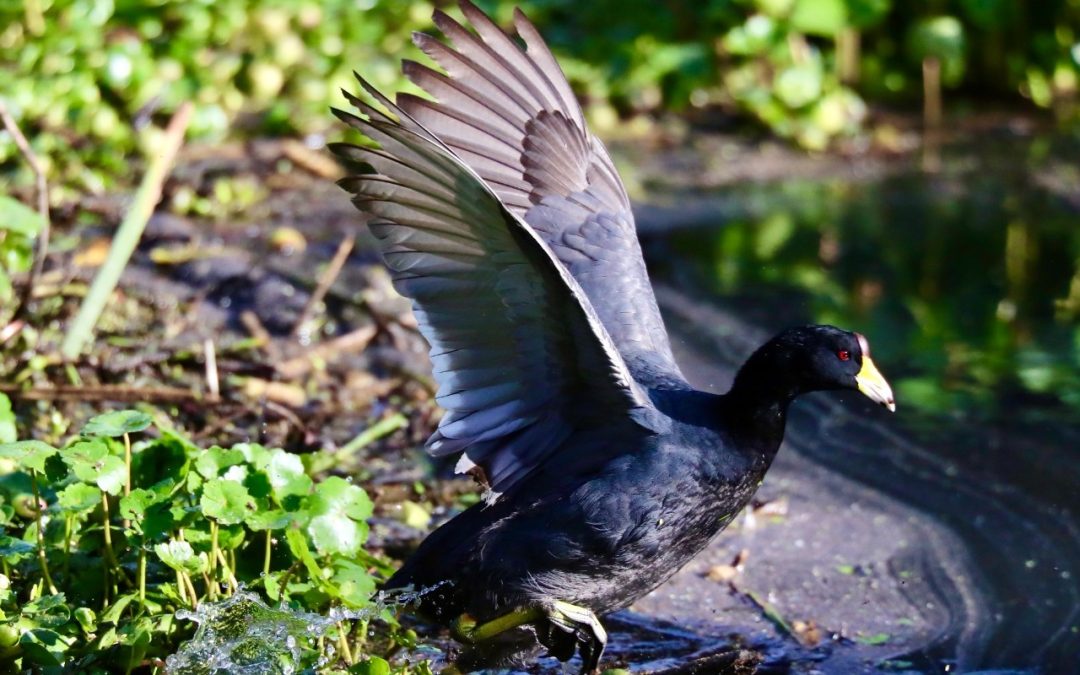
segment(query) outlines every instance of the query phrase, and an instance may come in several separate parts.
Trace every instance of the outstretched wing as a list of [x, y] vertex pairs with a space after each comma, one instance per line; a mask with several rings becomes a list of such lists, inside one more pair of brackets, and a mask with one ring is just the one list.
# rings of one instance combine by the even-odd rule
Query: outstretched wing
[[473, 171], [428, 131], [360, 79], [362, 86], [391, 113], [387, 114], [346, 93], [363, 116], [334, 110], [338, 117], [378, 144], [378, 148], [339, 144], [332, 147], [337, 154], [363, 168], [360, 173], [340, 181], [358, 208], [374, 216], [370, 225], [399, 292], [411, 299], [421, 331], [429, 343], [438, 389], [437, 400], [447, 412], [427, 446], [436, 457], [464, 450], [459, 470], [480, 466], [494, 494], [505, 492], [556, 451], [579, 424], [638, 416], [652, 405], [640, 391], [582, 291], [535, 233], [508, 210]]
[[414, 34], [415, 43], [445, 70], [445, 74], [409, 60], [402, 65], [406, 77], [437, 99], [432, 101], [407, 94], [398, 94], [398, 104], [454, 151], [492, 188], [508, 209], [536, 230], [585, 291], [600, 319], [636, 376], [644, 382], [659, 374], [680, 377], [641, 254], [629, 201], [624, 187], [604, 146], [586, 127], [582, 111], [553, 56], [535, 28], [520, 11], [515, 11], [515, 26], [527, 49], [521, 47], [467, 0], [460, 7], [476, 31], [475, 35], [440, 10], [434, 13], [435, 24], [453, 43], [453, 48], [423, 33]]

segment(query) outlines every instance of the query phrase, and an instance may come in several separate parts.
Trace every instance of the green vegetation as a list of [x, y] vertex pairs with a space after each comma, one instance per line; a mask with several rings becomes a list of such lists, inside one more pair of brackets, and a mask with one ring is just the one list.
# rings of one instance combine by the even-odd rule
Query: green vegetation
[[[916, 105], [923, 97], [923, 74], [936, 71], [940, 86], [1036, 104], [1074, 121], [1080, 69], [1080, 0], [940, 0], [906, 3], [895, 0], [769, 0], [576, 2], [571, 0], [480, 1], [507, 25], [513, 4], [520, 4], [541, 28], [598, 123], [611, 122], [619, 114], [719, 105], [754, 117], [776, 133], [810, 148], [825, 148], [835, 139], [860, 133], [866, 123], [866, 101]], [[275, 0], [165, 0], [153, 3], [88, 0], [31, 1], [0, 6], [0, 93], [46, 163], [59, 200], [64, 188], [98, 193], [128, 175], [126, 160], [136, 149], [157, 147], [161, 122], [185, 100], [195, 102], [192, 138], [216, 141], [229, 135], [302, 134], [325, 131], [331, 121], [326, 111], [356, 68], [381, 87], [404, 87], [397, 65], [400, 58], [420, 56], [409, 42], [410, 31], [430, 28], [431, 3], [382, 0], [283, 3]], [[10, 138], [0, 131], [0, 174], [16, 174], [19, 184], [30, 181]]]
[[[41, 672], [102, 668], [123, 673], [141, 665], [160, 665], [193, 631], [175, 610], [197, 610], [201, 639], [189, 644], [179, 659], [230, 636], [233, 661], [256, 654], [293, 667], [350, 668], [349, 673], [391, 672], [385, 661], [368, 658], [368, 620], [379, 616], [394, 625], [392, 613], [372, 604], [377, 575], [388, 572], [386, 564], [363, 550], [373, 505], [364, 490], [337, 476], [314, 481], [299, 456], [253, 444], [200, 449], [169, 428], [155, 429], [150, 415], [129, 409], [93, 417], [77, 435], [58, 448], [36, 440], [15, 441], [14, 420], [7, 397], [0, 398], [0, 662]], [[283, 630], [277, 642], [228, 632], [239, 613], [244, 630]], [[260, 591], [284, 609], [269, 609], [250, 592], [229, 603], [214, 602], [246, 588]], [[389, 640], [410, 645], [416, 636], [392, 630]], [[301, 608], [319, 613], [318, 618], [288, 610]], [[186, 660], [182, 672], [201, 672]], [[285, 633], [299, 641], [286, 649]]]
[[10, 196], [0, 194], [0, 306], [7, 306], [15, 301], [16, 294], [10, 277], [14, 274], [23, 274], [30, 270], [33, 260], [33, 241], [42, 228], [41, 215]]

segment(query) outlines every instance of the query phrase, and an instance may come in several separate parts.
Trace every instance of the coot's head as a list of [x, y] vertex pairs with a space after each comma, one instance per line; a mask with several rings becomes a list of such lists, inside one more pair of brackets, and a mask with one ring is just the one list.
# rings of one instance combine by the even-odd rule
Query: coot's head
[[891, 388], [879, 371], [870, 356], [870, 349], [866, 338], [860, 334], [825, 325], [814, 325], [788, 329], [777, 335], [754, 354], [740, 373], [738, 379], [757, 389], [771, 389], [792, 396], [811, 391], [847, 389], [857, 390], [876, 402], [895, 412], [895, 404]]

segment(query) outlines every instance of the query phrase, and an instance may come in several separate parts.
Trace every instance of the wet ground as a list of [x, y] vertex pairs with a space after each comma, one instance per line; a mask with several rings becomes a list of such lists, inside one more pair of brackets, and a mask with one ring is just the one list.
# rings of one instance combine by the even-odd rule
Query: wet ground
[[[793, 409], [786, 443], [751, 509], [666, 585], [610, 620], [610, 658], [639, 672], [950, 672], [994, 669], [1072, 672], [1080, 649], [1080, 414], [1080, 337], [1066, 302], [1080, 247], [1076, 140], [1048, 144], [1005, 126], [991, 138], [1005, 151], [987, 155], [969, 142], [947, 147], [931, 174], [920, 157], [810, 160], [781, 149], [706, 137], [659, 150], [631, 142], [618, 155], [643, 166], [631, 180], [644, 186], [640, 222], [659, 297], [681, 362], [699, 386], [723, 391], [741, 360], [773, 330], [798, 321], [830, 321], [864, 331], [875, 347], [875, 358], [897, 387], [900, 411], [892, 418], [856, 397], [811, 396]], [[441, 480], [416, 450], [436, 420], [423, 348], [404, 305], [392, 292], [363, 233], [338, 274], [325, 274], [326, 265], [354, 230], [358, 219], [326, 167], [301, 149], [268, 144], [188, 157], [168, 193], [190, 186], [205, 196], [223, 176], [249, 175], [269, 193], [241, 213], [195, 218], [158, 215], [124, 283], [130, 302], [114, 308], [102, 353], [81, 368], [83, 384], [130, 388], [142, 397], [154, 386], [172, 416], [201, 440], [259, 439], [298, 451], [326, 452], [331, 466], [358, 475], [380, 503], [372, 535], [391, 555], [404, 555], [429, 526], [469, 501], [468, 483]], [[74, 290], [92, 273], [93, 240], [68, 241], [45, 283]], [[223, 384], [219, 402], [206, 403], [205, 341], [214, 343]], [[98, 395], [62, 404], [76, 420], [118, 392], [101, 388]], [[372, 443], [347, 444], [399, 411], [407, 418]], [[58, 363], [20, 373], [38, 386], [65, 379]], [[106, 235], [122, 205], [106, 199], [96, 206]], [[311, 295], [323, 279], [333, 282], [307, 322]], [[41, 433], [55, 433], [53, 417], [40, 413]], [[64, 317], [66, 303], [51, 303], [50, 320]], [[535, 672], [559, 672], [546, 661]]]

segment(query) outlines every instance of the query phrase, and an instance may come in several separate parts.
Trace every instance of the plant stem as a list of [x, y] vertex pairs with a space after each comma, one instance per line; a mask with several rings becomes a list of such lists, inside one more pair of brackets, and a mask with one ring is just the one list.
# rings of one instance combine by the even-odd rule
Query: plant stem
[[337, 622], [338, 634], [338, 640], [341, 651], [345, 659], [347, 665], [351, 666], [355, 663], [353, 655], [348, 643], [347, 632], [344, 627], [343, 622], [339, 621]]
[[162, 186], [182, 141], [193, 110], [191, 102], [184, 102], [171, 119], [166, 131], [163, 146], [151, 158], [146, 172], [135, 195], [132, 205], [113, 237], [113, 242], [105, 262], [100, 269], [68, 330], [61, 347], [61, 353], [68, 360], [75, 359], [92, 336], [94, 329], [130, 258], [161, 195]]
[[366, 429], [351, 440], [334, 453], [334, 460], [340, 463], [371, 443], [384, 437], [408, 425], [408, 420], [402, 413], [396, 413], [380, 420]]
[[288, 595], [287, 584], [291, 576], [302, 564], [300, 561], [296, 561], [287, 569], [280, 582], [281, 593], [283, 598]]
[[70, 552], [72, 529], [72, 525], [74, 518], [73, 514], [67, 513], [65, 517], [64, 548], [63, 571], [64, 577], [68, 578], [70, 567]]
[[271, 565], [272, 545], [272, 531], [268, 529], [265, 533], [264, 563], [263, 566], [263, 576], [269, 574]]
[[132, 482], [131, 474], [132, 456], [132, 446], [129, 433], [125, 433], [123, 436], [125, 447], [126, 482], [125, 485], [125, 496], [130, 495]]
[[216, 553], [217, 556], [227, 577], [227, 581], [233, 592], [237, 591], [239, 586], [238, 582], [233, 573], [233, 572], [228, 563], [223, 552], [219, 548]]
[[43, 524], [41, 514], [41, 502], [37, 479], [37, 470], [31, 470], [31, 483], [34, 502], [34, 507], [36, 523], [38, 556], [44, 579], [51, 594], [55, 594], [58, 592], [50, 573], [45, 553], [45, 546]]
[[216, 576], [218, 559], [220, 552], [218, 546], [218, 525], [216, 521], [210, 520], [211, 544], [211, 549], [209, 559], [209, 577], [213, 584], [213, 588], [210, 592], [210, 597], [215, 599], [217, 588], [217, 580]]
[[[132, 580], [128, 578], [121, 567], [112, 545], [111, 528], [111, 520], [108, 500], [109, 494], [102, 491], [102, 503], [104, 543], [106, 559], [117, 577], [118, 577], [129, 587], [133, 585]], [[106, 586], [108, 586], [108, 578], [111, 576], [109, 567], [106, 565]], [[114, 585], [113, 591], [114, 595], [118, 592], [118, 588]]]
[[[187, 587], [185, 583], [183, 573], [179, 570], [175, 570], [178, 592], [182, 602], [188, 603], [188, 596]], [[190, 604], [194, 607], [194, 600], [193, 598]]]
[[181, 572], [181, 575], [190, 595], [192, 609], [198, 609], [198, 596], [190, 576], [185, 573]]
[[[129, 496], [131, 492], [132, 479], [131, 474], [132, 456], [131, 441], [128, 433], [124, 433], [123, 437], [125, 448], [125, 460], [126, 478], [124, 492], [124, 496]], [[126, 518], [122, 521], [122, 525], [125, 530], [130, 526], [130, 521]]]
[[[369, 631], [369, 619], [359, 619], [354, 627], [353, 633], [354, 637], [354, 644], [353, 649], [355, 654], [359, 656], [363, 654], [366, 647]], [[401, 645], [396, 645], [383, 655], [388, 660]], [[391, 642], [392, 645], [396, 643]]]
[[138, 570], [139, 598], [141, 604], [145, 604], [146, 594], [146, 561], [147, 556], [145, 547], [141, 546], [139, 547]]
[[[115, 568], [119, 568], [112, 548], [110, 516], [109, 514], [108, 493], [102, 491], [103, 532], [106, 560], [108, 564], [104, 566], [105, 574], [105, 605], [108, 605], [110, 586], [113, 586], [111, 579], [111, 569]], [[112, 588], [114, 598], [118, 589]]]

